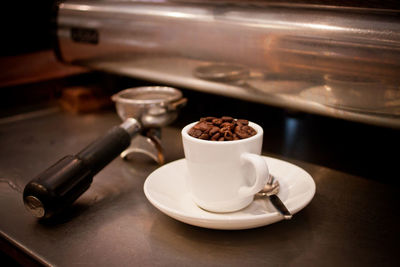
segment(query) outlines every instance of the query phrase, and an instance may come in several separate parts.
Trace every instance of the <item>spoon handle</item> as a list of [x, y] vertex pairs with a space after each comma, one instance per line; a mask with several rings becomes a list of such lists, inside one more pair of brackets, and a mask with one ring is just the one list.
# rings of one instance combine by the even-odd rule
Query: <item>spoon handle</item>
[[292, 214], [291, 214], [283, 203], [277, 195], [270, 195], [269, 198], [274, 207], [284, 216], [284, 219], [288, 220], [292, 218]]

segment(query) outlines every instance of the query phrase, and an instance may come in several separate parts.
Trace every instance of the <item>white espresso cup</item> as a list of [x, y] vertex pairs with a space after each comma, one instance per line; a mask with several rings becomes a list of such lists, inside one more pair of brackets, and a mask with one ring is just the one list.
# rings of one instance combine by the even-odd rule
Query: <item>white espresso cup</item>
[[241, 140], [225, 141], [215, 141], [198, 139], [189, 135], [188, 131], [198, 122], [194, 122], [183, 128], [182, 133], [183, 147], [187, 166], [186, 181], [193, 200], [199, 207], [212, 212], [231, 212], [239, 210], [249, 205], [253, 200], [255, 194], [261, 190], [266, 183], [269, 175], [268, 165], [261, 155], [263, 136], [263, 131], [261, 127], [255, 123], [249, 122], [249, 124], [257, 133], [253, 136]]

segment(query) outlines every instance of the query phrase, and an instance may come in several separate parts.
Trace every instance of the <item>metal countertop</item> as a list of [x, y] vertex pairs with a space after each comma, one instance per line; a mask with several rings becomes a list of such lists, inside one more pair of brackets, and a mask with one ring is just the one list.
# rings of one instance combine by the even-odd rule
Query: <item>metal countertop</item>
[[[0, 234], [3, 244], [13, 247], [44, 265], [71, 266], [256, 266], [264, 265], [282, 266], [392, 266], [396, 263], [397, 243], [399, 239], [397, 208], [399, 191], [398, 187], [297, 160], [288, 160], [308, 171], [316, 182], [316, 194], [312, 202], [289, 221], [283, 221], [260, 228], [236, 231], [222, 231], [199, 228], [179, 222], [161, 213], [148, 202], [143, 192], [143, 184], [147, 176], [158, 166], [149, 159], [138, 157], [132, 163], [117, 158], [95, 177], [91, 187], [68, 211], [64, 216], [49, 222], [38, 221], [25, 210], [22, 200], [21, 191], [25, 184], [34, 176], [63, 156], [77, 152], [112, 126], [121, 123], [115, 112], [108, 112], [79, 116], [56, 112], [52, 112], [36, 118], [0, 124], [0, 215]], [[183, 157], [179, 127], [172, 126], [163, 129], [162, 141], [166, 152], [166, 161], [170, 162]], [[283, 158], [264, 150], [264, 155]]]

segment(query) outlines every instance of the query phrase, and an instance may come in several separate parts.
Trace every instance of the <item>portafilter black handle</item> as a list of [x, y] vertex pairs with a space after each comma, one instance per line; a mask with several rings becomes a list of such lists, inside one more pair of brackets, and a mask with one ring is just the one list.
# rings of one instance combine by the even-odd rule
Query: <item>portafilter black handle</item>
[[92, 143], [75, 155], [70, 155], [66, 156], [37, 176], [26, 185], [23, 194], [24, 203], [27, 209], [35, 216], [39, 218], [49, 218], [63, 210], [67, 206], [71, 204], [89, 188], [94, 176], [125, 149], [130, 145], [131, 138], [141, 131], [141, 124], [135, 119], [129, 118], [120, 125], [112, 128], [103, 136]]

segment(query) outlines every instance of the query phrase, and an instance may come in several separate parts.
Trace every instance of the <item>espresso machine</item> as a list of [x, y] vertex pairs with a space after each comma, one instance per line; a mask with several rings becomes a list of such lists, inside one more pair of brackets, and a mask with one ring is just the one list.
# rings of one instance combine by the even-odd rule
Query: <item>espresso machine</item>
[[56, 50], [59, 59], [63, 62], [173, 86], [242, 99], [268, 105], [385, 127], [400, 128], [400, 23], [398, 10], [363, 6], [319, 5], [295, 1], [237, 1], [229, 0], [207, 1], [117, 1], [113, 0], [99, 1], [80, 1], [66, 0], [57, 5], [56, 20]]

